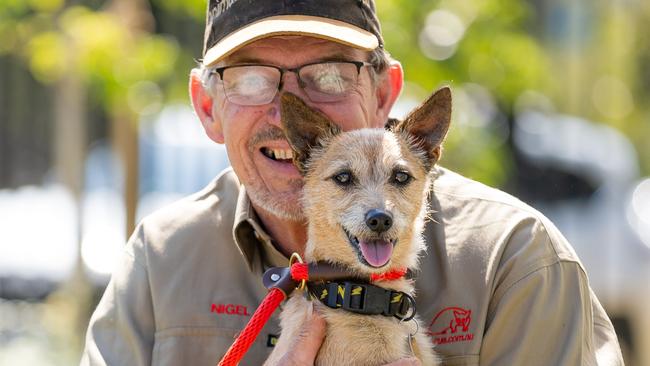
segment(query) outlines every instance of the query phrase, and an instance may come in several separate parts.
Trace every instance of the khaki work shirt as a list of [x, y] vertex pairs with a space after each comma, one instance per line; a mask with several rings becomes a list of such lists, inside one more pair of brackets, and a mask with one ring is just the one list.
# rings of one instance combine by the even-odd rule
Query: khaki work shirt
[[[611, 322], [590, 288], [586, 274], [574, 251], [555, 227], [541, 214], [513, 197], [440, 168], [430, 203], [431, 218], [424, 229], [428, 250], [422, 257], [420, 271], [416, 273], [417, 307], [421, 321], [420, 329], [430, 335], [435, 352], [441, 356], [443, 365], [622, 365], [620, 350]], [[261, 273], [270, 266], [285, 266], [288, 260], [273, 247], [272, 240], [262, 229], [245, 193], [233, 172], [229, 168], [202, 191], [154, 213], [141, 222], [128, 242], [123, 257], [90, 321], [81, 365], [214, 365], [221, 358], [267, 293], [261, 282]], [[241, 365], [261, 365], [271, 351], [274, 339], [280, 332], [277, 310], [243, 360]]]

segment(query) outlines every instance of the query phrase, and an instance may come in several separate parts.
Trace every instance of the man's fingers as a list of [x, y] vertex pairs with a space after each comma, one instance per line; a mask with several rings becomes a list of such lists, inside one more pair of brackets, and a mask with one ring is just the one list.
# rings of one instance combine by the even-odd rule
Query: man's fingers
[[307, 316], [307, 318], [302, 327], [298, 336], [292, 343], [292, 355], [291, 357], [296, 364], [301, 365], [312, 365], [323, 341], [326, 333], [326, 321], [316, 312], [312, 312], [312, 314]]
[[289, 366], [300, 366], [313, 365], [326, 333], [326, 322], [317, 312], [313, 311], [313, 304], [310, 304], [311, 307], [301, 328], [295, 338], [291, 340], [291, 345], [288, 352], [280, 359], [278, 365]]

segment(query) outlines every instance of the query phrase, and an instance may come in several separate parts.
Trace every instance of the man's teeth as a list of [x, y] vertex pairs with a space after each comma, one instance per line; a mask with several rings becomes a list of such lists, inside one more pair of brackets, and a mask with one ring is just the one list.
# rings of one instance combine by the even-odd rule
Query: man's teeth
[[265, 152], [267, 156], [275, 160], [290, 160], [293, 158], [293, 154], [292, 150], [288, 149], [269, 149], [267, 148]]
[[274, 155], [276, 159], [280, 159], [287, 160], [292, 159], [293, 155], [291, 150], [272, 150]]

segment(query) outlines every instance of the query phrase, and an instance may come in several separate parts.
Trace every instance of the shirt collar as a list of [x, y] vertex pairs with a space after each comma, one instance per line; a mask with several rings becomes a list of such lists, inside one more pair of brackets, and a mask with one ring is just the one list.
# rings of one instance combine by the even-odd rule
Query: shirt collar
[[251, 271], [256, 271], [257, 268], [262, 271], [270, 267], [275, 267], [286, 266], [288, 263], [288, 258], [278, 251], [273, 244], [273, 240], [270, 236], [264, 229], [252, 205], [243, 185], [241, 184], [238, 197], [233, 228], [233, 237], [241, 253], [244, 257]]

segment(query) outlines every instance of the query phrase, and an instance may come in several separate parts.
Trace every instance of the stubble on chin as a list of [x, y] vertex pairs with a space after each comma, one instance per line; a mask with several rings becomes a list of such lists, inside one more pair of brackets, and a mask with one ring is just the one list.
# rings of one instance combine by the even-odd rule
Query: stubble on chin
[[[301, 194], [303, 186], [303, 180], [297, 178], [288, 180], [288, 191], [277, 193], [271, 193], [265, 185], [261, 181], [252, 182], [246, 187], [247, 193], [252, 203], [259, 209], [261, 209], [281, 219], [290, 221], [301, 222], [305, 221], [305, 216], [302, 209], [301, 200]], [[249, 151], [254, 155], [257, 146], [266, 142], [278, 140], [287, 140], [281, 129], [269, 124], [266, 128], [262, 129], [253, 135], [249, 141], [248, 146]]]
[[289, 182], [290, 192], [273, 194], [263, 187], [254, 187], [261, 184], [258, 182], [247, 188], [247, 193], [252, 203], [257, 207], [272, 215], [284, 220], [298, 222], [305, 222], [305, 217], [301, 202], [301, 194], [304, 182], [300, 179], [291, 179]]

